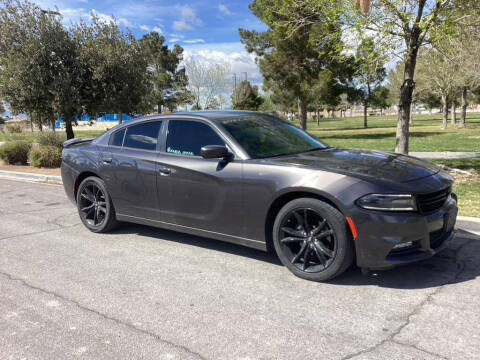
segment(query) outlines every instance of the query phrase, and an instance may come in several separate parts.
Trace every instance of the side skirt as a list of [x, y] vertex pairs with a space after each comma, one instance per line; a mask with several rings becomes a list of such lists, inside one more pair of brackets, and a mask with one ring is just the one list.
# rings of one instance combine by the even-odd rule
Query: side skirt
[[134, 223], [156, 227], [189, 234], [214, 239], [240, 245], [264, 251], [267, 251], [266, 243], [261, 241], [249, 239], [206, 230], [180, 225], [138, 217], [120, 214], [116, 214], [117, 220], [121, 221]]

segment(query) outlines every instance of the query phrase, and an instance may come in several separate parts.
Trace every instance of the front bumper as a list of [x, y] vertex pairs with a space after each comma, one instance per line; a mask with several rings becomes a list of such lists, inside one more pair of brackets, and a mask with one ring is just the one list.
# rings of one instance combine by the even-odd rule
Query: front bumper
[[[442, 208], [430, 214], [408, 213], [389, 213], [377, 211], [372, 211], [356, 208], [352, 214], [358, 231], [358, 239], [355, 240], [357, 263], [359, 267], [370, 269], [385, 269], [426, 259], [431, 257], [446, 248], [455, 236], [455, 226], [458, 210], [457, 204], [454, 198], [450, 197]], [[398, 247], [402, 244], [408, 246]]]

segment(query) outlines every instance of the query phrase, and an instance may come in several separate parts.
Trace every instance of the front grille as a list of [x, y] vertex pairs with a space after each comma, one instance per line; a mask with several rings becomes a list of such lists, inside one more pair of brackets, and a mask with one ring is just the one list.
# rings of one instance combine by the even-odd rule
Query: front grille
[[416, 196], [418, 207], [421, 213], [428, 213], [440, 209], [445, 203], [447, 199], [451, 192], [451, 187], [435, 192], [427, 194], [421, 194]]

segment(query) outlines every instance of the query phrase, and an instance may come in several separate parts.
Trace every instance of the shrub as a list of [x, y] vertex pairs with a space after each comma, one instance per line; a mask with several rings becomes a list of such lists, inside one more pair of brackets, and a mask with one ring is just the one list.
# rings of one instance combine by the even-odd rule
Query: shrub
[[62, 150], [55, 146], [49, 146], [41, 145], [32, 148], [29, 156], [30, 160], [30, 164], [35, 167], [40, 168], [38, 167], [53, 168], [60, 167], [62, 158]]
[[11, 123], [6, 125], [6, 131], [9, 133], [22, 133], [24, 129], [23, 130], [23, 125], [18, 123]]
[[62, 135], [59, 135], [53, 132], [43, 132], [45, 133], [40, 133], [38, 136], [38, 143], [42, 146], [52, 146], [61, 149], [63, 148], [63, 144], [66, 140], [66, 136]]
[[31, 143], [24, 141], [11, 141], [6, 143], [0, 147], [0, 158], [9, 164], [27, 164], [30, 148], [31, 150]]

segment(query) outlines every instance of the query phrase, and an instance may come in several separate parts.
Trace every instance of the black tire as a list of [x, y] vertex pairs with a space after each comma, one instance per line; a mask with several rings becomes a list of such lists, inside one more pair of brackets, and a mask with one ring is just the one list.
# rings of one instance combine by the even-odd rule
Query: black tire
[[300, 198], [287, 203], [278, 213], [273, 226], [273, 241], [276, 252], [280, 260], [292, 273], [301, 278], [313, 281], [327, 281], [338, 276], [351, 266], [354, 256], [354, 247], [352, 238], [347, 228], [346, 220], [342, 213], [330, 205], [317, 199], [309, 198]]
[[84, 225], [91, 231], [97, 233], [107, 232], [113, 230], [118, 224], [113, 204], [107, 190], [104, 182], [100, 178], [92, 176], [83, 180], [78, 189], [77, 194], [77, 208], [81, 219]]

